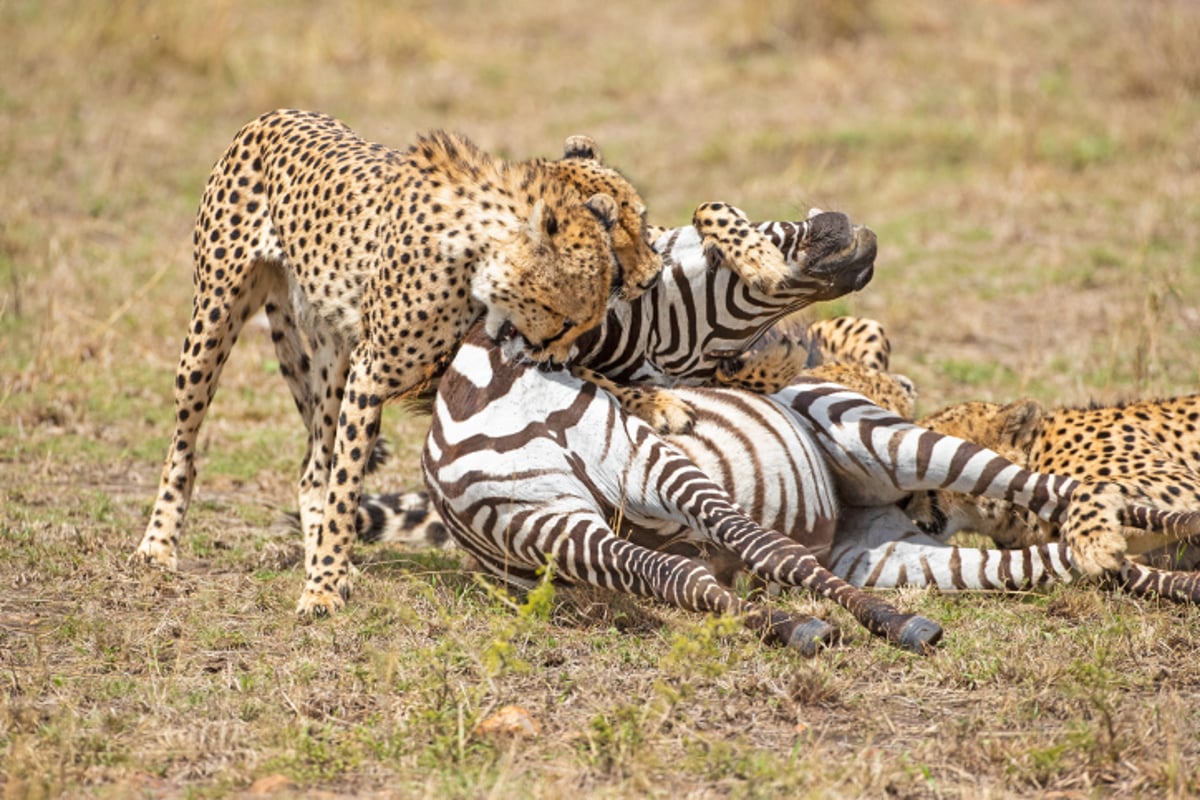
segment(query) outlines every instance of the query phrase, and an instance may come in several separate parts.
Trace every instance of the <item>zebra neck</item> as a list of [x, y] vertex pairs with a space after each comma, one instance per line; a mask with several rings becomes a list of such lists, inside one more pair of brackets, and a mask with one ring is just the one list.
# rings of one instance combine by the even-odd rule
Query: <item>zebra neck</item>
[[754, 223], [757, 230], [771, 241], [780, 251], [788, 263], [795, 264], [798, 257], [802, 257], [802, 245], [808, 230], [808, 222], [772, 221]]
[[[720, 358], [746, 350], [778, 319], [809, 304], [810, 286], [785, 287], [771, 295], [752, 289], [732, 268], [711, 269], [698, 232], [691, 226], [665, 232], [654, 245], [663, 256], [664, 266], [659, 283], [633, 302], [613, 301], [602, 326], [579, 341], [579, 362], [618, 380], [706, 381], [712, 378]], [[797, 254], [802, 259], [803, 224], [777, 221], [758, 224], [757, 228], [779, 248], [794, 266]]]

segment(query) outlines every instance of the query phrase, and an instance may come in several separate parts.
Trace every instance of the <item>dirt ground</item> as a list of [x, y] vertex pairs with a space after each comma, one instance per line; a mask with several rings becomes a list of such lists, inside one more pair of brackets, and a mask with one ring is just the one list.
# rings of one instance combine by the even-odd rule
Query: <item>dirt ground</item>
[[[948, 633], [938, 652], [922, 659], [866, 638], [840, 610], [801, 596], [781, 603], [840, 622], [847, 641], [811, 661], [764, 646], [734, 626], [634, 600], [575, 590], [511, 601], [440, 552], [364, 546], [352, 606], [332, 619], [296, 621], [300, 542], [273, 523], [291, 505], [304, 436], [264, 331], [251, 327], [234, 353], [201, 440], [200, 475], [177, 574], [134, 569], [127, 562], [149, 514], [171, 422], [171, 381], [189, 312], [191, 227], [207, 171], [242, 123], [277, 106], [324, 109], [374, 140], [402, 147], [418, 129], [456, 128], [503, 157], [555, 156], [566, 135], [588, 132], [643, 193], [653, 222], [684, 225], [697, 202], [725, 199], [757, 218], [797, 219], [810, 205], [845, 211], [880, 235], [876, 278], [863, 292], [812, 312], [864, 314], [886, 323], [898, 368], [918, 384], [922, 413], [967, 398], [1077, 403], [1197, 392], [1200, 357], [1200, 6], [1184, 0], [1070, 2], [1059, 0], [887, 3], [878, 0], [761, 1], [701, 8], [689, 3], [478, 2], [108, 3], [0, 1], [4, 81], [0, 82], [0, 585], [0, 773], [6, 797], [508, 796], [1187, 797], [1200, 792], [1200, 612], [1084, 585], [1010, 597], [889, 592], [896, 604], [939, 620]], [[397, 453], [376, 486], [415, 489], [424, 421], [390, 408], [384, 422]], [[498, 737], [475, 729], [506, 704], [526, 709], [538, 736]]]

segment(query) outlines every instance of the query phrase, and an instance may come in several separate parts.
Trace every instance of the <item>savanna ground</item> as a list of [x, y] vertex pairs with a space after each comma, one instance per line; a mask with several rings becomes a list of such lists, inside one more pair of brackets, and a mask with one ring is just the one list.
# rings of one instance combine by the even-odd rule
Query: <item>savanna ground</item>
[[[161, 3], [0, 0], [0, 189], [0, 585], [0, 754], [5, 796], [213, 796], [274, 792], [338, 796], [616, 796], [1181, 797], [1200, 792], [1200, 612], [1077, 586], [1015, 597], [895, 593], [895, 602], [944, 624], [945, 645], [924, 659], [867, 638], [838, 610], [800, 596], [782, 602], [841, 621], [847, 643], [812, 660], [763, 646], [735, 627], [632, 600], [564, 590], [513, 609], [443, 554], [362, 547], [355, 597], [346, 613], [307, 624], [292, 616], [302, 579], [296, 539], [271, 523], [291, 502], [303, 435], [263, 331], [246, 332], [203, 432], [199, 484], [177, 575], [127, 566], [147, 517], [171, 421], [170, 384], [189, 309], [191, 221], [208, 169], [241, 123], [280, 105], [325, 109], [373, 139], [401, 146], [420, 128], [454, 127], [506, 157], [554, 156], [566, 134], [589, 132], [643, 191], [656, 222], [684, 224], [698, 201], [728, 199], [758, 218], [794, 218], [811, 205], [844, 210], [880, 234], [877, 278], [864, 292], [815, 313], [874, 315], [890, 328], [897, 367], [917, 381], [925, 412], [955, 399], [1035, 397], [1054, 404], [1195, 392], [1200, 378], [1200, 6], [1190, 2], [761, 2], [741, 4], [531, 2]], [[392, 409], [384, 423], [399, 452], [377, 486], [415, 489], [422, 423]], [[505, 704], [522, 705], [542, 727], [538, 738], [507, 740], [473, 734], [475, 724]]]

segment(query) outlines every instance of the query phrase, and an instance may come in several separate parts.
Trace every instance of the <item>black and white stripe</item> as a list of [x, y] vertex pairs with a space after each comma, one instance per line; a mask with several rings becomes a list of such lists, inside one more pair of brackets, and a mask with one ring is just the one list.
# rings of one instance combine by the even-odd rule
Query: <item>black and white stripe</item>
[[776, 245], [793, 272], [785, 285], [769, 293], [751, 287], [729, 268], [712, 268], [704, 251], [704, 240], [693, 226], [666, 230], [653, 246], [663, 257], [664, 267], [660, 281], [636, 301], [613, 303], [602, 326], [580, 338], [577, 362], [615, 380], [699, 384], [711, 382], [721, 359], [746, 350], [776, 321], [818, 301], [830, 300], [862, 287], [871, 278], [870, 263], [830, 269], [821, 262], [812, 263], [807, 249], [813, 226], [839, 214], [825, 213], [805, 221], [776, 221], [757, 223], [756, 230]]
[[[759, 526], [685, 452], [659, 437], [640, 419], [625, 416], [611, 396], [563, 371], [550, 371], [510, 358], [477, 331], [466, 342], [442, 379], [422, 462], [433, 505], [458, 543], [489, 571], [515, 584], [530, 585], [549, 562], [559, 578], [652, 597], [692, 610], [736, 614], [765, 637], [810, 653], [835, 635], [831, 627], [816, 619], [796, 617], [741, 598], [721, 584], [705, 562], [673, 551], [672, 545], [692, 543], [731, 555], [763, 581], [808, 588], [845, 606], [871, 631], [912, 650], [923, 650], [940, 639], [941, 628], [925, 618], [903, 614], [883, 600], [863, 593], [826, 570], [800, 540]], [[787, 410], [773, 400], [712, 389], [712, 397], [729, 397], [732, 407], [746, 399], [756, 400], [758, 423], [785, 433]], [[796, 438], [795, 445], [817, 464], [818, 454]], [[792, 493], [780, 491], [776, 504]]]

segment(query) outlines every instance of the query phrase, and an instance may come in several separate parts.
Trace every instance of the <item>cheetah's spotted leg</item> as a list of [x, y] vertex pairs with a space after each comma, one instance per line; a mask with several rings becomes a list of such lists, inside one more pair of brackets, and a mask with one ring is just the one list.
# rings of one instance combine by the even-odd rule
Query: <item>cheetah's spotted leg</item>
[[[378, 434], [383, 400], [376, 384], [370, 341], [364, 340], [357, 345], [350, 359], [344, 393], [339, 402], [335, 392], [327, 392], [326, 406], [313, 422], [321, 424], [320, 435], [314, 434], [314, 451], [301, 490], [301, 516], [305, 531], [305, 586], [297, 606], [298, 615], [322, 615], [343, 609], [351, 590], [350, 550], [356, 534], [355, 518], [367, 461]], [[337, 419], [336, 425], [325, 425], [324, 420]]]
[[[176, 374], [174, 392], [175, 430], [161, 476], [159, 489], [149, 523], [131, 561], [173, 570], [177, 568], [177, 547], [192, 494], [196, 474], [195, 453], [199, 430], [214, 397], [223, 367], [246, 319], [268, 300], [286, 299], [286, 289], [272, 264], [246, 268], [240, 291], [208, 304], [195, 303]], [[215, 263], [221, 263], [211, 252], [219, 247], [206, 238], [198, 251], [197, 273], [202, 276]]]
[[1112, 484], [1080, 484], [1071, 495], [1062, 528], [1063, 539], [1071, 548], [1078, 566], [1084, 574], [1095, 577], [1106, 572], [1118, 572], [1123, 564], [1127, 541], [1122, 530], [1123, 513], [1127, 502], [1119, 487]]
[[680, 399], [668, 390], [644, 385], [632, 385], [618, 384], [599, 373], [584, 367], [573, 367], [572, 372], [576, 377], [595, 384], [615, 397], [625, 413], [639, 418], [650, 424], [659, 435], [686, 434], [692, 430], [695, 420], [695, 411], [689, 403]]
[[725, 264], [756, 289], [770, 294], [791, 278], [791, 271], [782, 254], [770, 239], [756, 229], [741, 210], [727, 203], [713, 202], [698, 206], [693, 215], [693, 225], [700, 235], [705, 254], [713, 268]]
[[[317, 543], [322, 541], [321, 526], [328, 495], [328, 483], [337, 430], [333, 421], [339, 417], [343, 395], [336, 387], [344, 387], [348, 378], [349, 356], [345, 351], [330, 342], [316, 348], [312, 355], [313, 395], [320, 400], [312, 415], [308, 451], [298, 493], [300, 517], [304, 538], [306, 576], [314, 569], [313, 554], [318, 551]], [[313, 602], [314, 607], [318, 605], [326, 611], [340, 607], [343, 592], [339, 588], [338, 597], [329, 603]], [[311, 609], [302, 611], [299, 607], [297, 613], [318, 613]], [[319, 601], [319, 597], [306, 597], [301, 600]]]
[[805, 367], [806, 353], [789, 337], [784, 336], [774, 340], [755, 350], [719, 361], [715, 377], [718, 383], [727, 386], [767, 394], [778, 392], [792, 383]]

